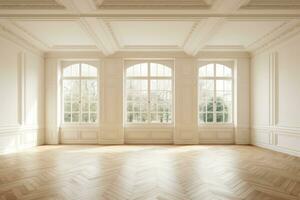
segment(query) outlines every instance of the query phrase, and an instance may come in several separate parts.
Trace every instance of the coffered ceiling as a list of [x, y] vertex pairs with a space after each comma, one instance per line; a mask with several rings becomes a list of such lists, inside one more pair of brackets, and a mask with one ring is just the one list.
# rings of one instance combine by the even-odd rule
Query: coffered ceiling
[[300, 1], [296, 0], [174, 0], [69, 0], [0, 0], [0, 34], [9, 34], [21, 40], [31, 44], [35, 48], [45, 52], [52, 51], [98, 51], [108, 55], [121, 51], [183, 51], [191, 55], [195, 55], [201, 51], [257, 51], [290, 34], [300, 32]]

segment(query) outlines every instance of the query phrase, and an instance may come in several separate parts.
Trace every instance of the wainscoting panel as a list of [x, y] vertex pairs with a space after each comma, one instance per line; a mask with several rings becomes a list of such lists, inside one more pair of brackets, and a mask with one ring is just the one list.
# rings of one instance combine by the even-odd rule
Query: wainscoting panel
[[172, 144], [173, 142], [173, 128], [145, 128], [134, 127], [130, 128], [125, 128], [125, 143], [128, 144]]
[[66, 128], [61, 128], [60, 133], [61, 138], [60, 139], [60, 143], [65, 144], [97, 144], [98, 142], [99, 127], [70, 127]]
[[218, 128], [220, 129], [212, 128], [201, 128], [198, 130], [199, 138], [199, 143], [202, 144], [234, 144], [234, 128]]
[[23, 149], [39, 145], [42, 145], [44, 142], [44, 129], [40, 128], [31, 128], [25, 127], [27, 128], [16, 127], [8, 129], [2, 129], [0, 126], [0, 154], [14, 152]]
[[252, 143], [252, 144], [258, 146], [266, 148], [277, 151], [286, 153], [297, 156], [300, 156], [300, 130], [298, 129], [291, 129], [287, 130], [286, 128], [271, 127], [269, 128], [253, 128], [251, 132], [252, 138], [251, 137]]

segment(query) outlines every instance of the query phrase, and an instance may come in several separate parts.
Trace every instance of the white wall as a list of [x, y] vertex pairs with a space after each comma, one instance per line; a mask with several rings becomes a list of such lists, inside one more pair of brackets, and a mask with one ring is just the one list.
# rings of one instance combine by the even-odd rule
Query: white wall
[[[71, 143], [119, 144], [128, 143], [146, 143], [189, 144], [211, 143], [234, 144], [248, 144], [250, 141], [250, 121], [249, 117], [250, 91], [250, 81], [249, 74], [250, 62], [249, 55], [245, 53], [202, 53], [195, 57], [191, 57], [179, 52], [178, 53], [164, 52], [157, 53], [153, 52], [135, 52], [119, 53], [108, 58], [96, 53], [69, 53], [50, 53], [46, 54], [45, 66], [46, 74], [46, 144]], [[125, 127], [123, 120], [123, 64], [125, 59], [134, 59], [143, 59], [147, 58], [156, 59], [170, 59], [174, 60], [175, 66], [175, 76], [174, 80], [175, 84], [175, 125], [171, 127], [159, 126], [151, 126]], [[59, 108], [61, 102], [58, 89], [60, 84], [59, 76], [60, 72], [59, 62], [69, 59], [91, 59], [100, 61], [100, 120], [99, 124], [92, 126], [70, 127], [61, 127], [60, 122], [60, 113]], [[197, 119], [197, 67], [198, 59], [223, 60], [232, 60], [235, 64], [235, 86], [236, 90], [235, 95], [236, 109], [234, 125], [227, 127], [220, 127], [198, 128]]]
[[255, 55], [252, 60], [251, 75], [251, 104], [252, 126], [252, 144], [283, 152], [300, 156], [300, 59], [299, 55], [300, 43], [300, 34], [295, 36], [262, 53]]
[[44, 62], [43, 56], [26, 48], [12, 39], [2, 30], [0, 30], [0, 153], [10, 152], [27, 147], [37, 145], [43, 143], [44, 127]]

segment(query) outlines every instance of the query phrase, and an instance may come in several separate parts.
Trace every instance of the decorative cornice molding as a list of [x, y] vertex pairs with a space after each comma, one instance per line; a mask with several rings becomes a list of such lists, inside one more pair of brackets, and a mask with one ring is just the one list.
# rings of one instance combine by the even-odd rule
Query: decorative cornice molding
[[149, 10], [150, 9], [207, 9], [211, 8], [207, 1], [201, 0], [180, 1], [168, 0], [150, 0], [152, 1], [144, 0], [137, 1], [129, 0], [118, 0], [120, 1], [112, 0], [94, 0], [95, 3], [98, 8], [98, 9], [107, 10], [131, 9]]
[[241, 9], [256, 10], [266, 10], [270, 9], [274, 10], [275, 9], [279, 10], [290, 9], [297, 10], [295, 9], [300, 9], [300, 1], [290, 0], [283, 0], [285, 1], [279, 0], [250, 0], [249, 2], [241, 7]]
[[38, 48], [31, 43], [21, 37], [17, 35], [13, 32], [1, 24], [0, 25], [0, 35], [5, 38], [21, 47], [22, 47], [40, 56], [43, 56], [43, 52]]
[[293, 20], [289, 22], [284, 24], [284, 26], [279, 27], [279, 29], [278, 30], [274, 32], [275, 31], [272, 32], [264, 38], [262, 38], [264, 39], [255, 45], [257, 46], [250, 46], [248, 49], [252, 51], [254, 56], [261, 53], [266, 51], [271, 48], [282, 43], [287, 40], [290, 39], [296, 35], [300, 33], [300, 21], [298, 20]]
[[57, 10], [65, 9], [65, 7], [57, 2], [58, 1], [52, 0], [35, 1], [31, 0], [0, 0], [0, 9], [22, 10], [54, 10], [52, 9]]

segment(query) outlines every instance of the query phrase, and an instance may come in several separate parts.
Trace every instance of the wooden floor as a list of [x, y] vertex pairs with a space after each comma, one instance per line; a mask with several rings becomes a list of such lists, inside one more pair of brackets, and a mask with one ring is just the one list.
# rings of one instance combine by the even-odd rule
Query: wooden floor
[[300, 199], [300, 158], [274, 152], [251, 146], [153, 146], [146, 145], [134, 146], [63, 146], [43, 146], [31, 149], [20, 153], [4, 155], [0, 155], [0, 200], [9, 200], [20, 199], [24, 200], [39, 199], [74, 199], [91, 200], [95, 199], [112, 200], [126, 199], [135, 200], [150, 200], [154, 199], [163, 200], [185, 200], [192, 199], [207, 200], [224, 199], [233, 200], [240, 199], [255, 200]]

